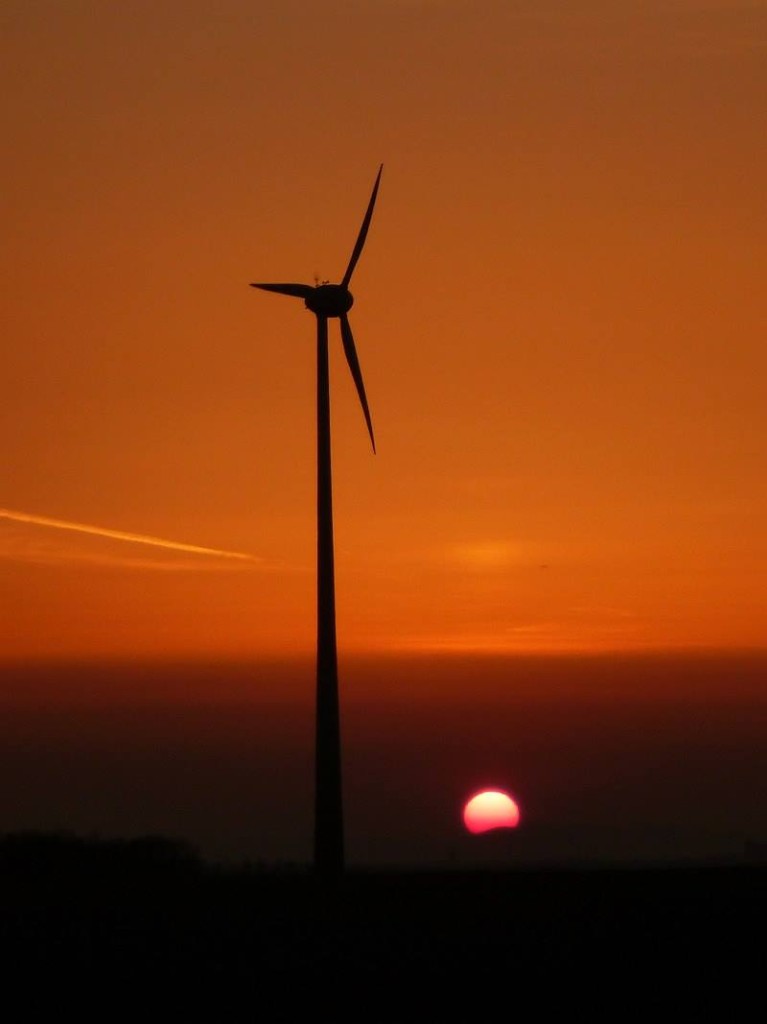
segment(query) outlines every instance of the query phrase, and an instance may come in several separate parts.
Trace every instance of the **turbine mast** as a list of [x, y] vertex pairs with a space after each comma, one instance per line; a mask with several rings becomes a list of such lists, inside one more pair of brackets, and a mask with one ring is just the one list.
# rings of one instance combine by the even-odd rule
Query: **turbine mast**
[[325, 880], [340, 876], [344, 869], [344, 844], [340, 721], [339, 708], [335, 609], [333, 524], [332, 507], [328, 333], [327, 316], [317, 315], [317, 570], [317, 628], [314, 863], [316, 873]]
[[348, 286], [365, 244], [375, 205], [382, 172], [381, 165], [345, 274], [340, 284], [325, 282], [314, 287], [296, 282], [252, 283], [252, 287], [304, 300], [305, 307], [316, 316], [317, 324], [317, 624], [314, 870], [323, 881], [337, 879], [344, 871], [344, 842], [342, 774], [335, 607], [328, 346], [328, 318], [339, 319], [344, 351], [362, 408], [374, 453], [375, 443], [371, 418], [351, 327], [347, 315], [354, 301]]

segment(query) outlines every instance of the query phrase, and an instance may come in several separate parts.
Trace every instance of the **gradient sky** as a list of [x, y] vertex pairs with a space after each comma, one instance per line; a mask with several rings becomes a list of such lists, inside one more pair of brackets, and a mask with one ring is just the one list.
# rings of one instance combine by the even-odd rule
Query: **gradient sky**
[[[8, 667], [3, 697], [1, 825], [172, 830], [258, 855], [301, 856], [308, 848], [314, 618], [314, 320], [296, 300], [252, 291], [249, 281], [338, 279], [344, 271], [380, 161], [385, 165], [378, 207], [354, 281], [353, 324], [379, 446], [374, 458], [334, 324], [331, 328], [338, 616], [343, 675], [352, 855], [386, 848], [380, 836], [415, 836], [410, 848], [446, 854], [462, 796], [476, 784], [517, 786], [527, 821], [591, 823], [714, 825], [729, 843], [764, 834], [764, 803], [753, 784], [763, 752], [764, 658], [736, 653], [765, 646], [766, 471], [767, 9], [763, 3], [674, 0], [569, 3], [560, 0], [170, 0], [5, 0], [0, 14], [3, 206], [0, 521], [0, 656]], [[245, 802], [262, 840], [238, 840]], [[672, 650], [693, 658], [659, 664], [655, 652]], [[553, 656], [544, 672], [524, 657]]]
[[[765, 174], [767, 150], [767, 8], [755, 3], [642, 0], [638, 3], [333, 0], [292, 2], [169, 0], [106, 5], [78, 0], [5, 0], [2, 15], [3, 202], [2, 307], [2, 644], [7, 656], [164, 655], [241, 657], [311, 650], [314, 633], [314, 323], [299, 302], [250, 290], [248, 281], [337, 279], [344, 270], [379, 161], [386, 162], [379, 203], [355, 282], [354, 328], [380, 448], [373, 458], [337, 337], [332, 335], [339, 641], [345, 650], [503, 651], [764, 646], [767, 496], [765, 466]], [[254, 557], [240, 560], [36, 523], [29, 516]]]

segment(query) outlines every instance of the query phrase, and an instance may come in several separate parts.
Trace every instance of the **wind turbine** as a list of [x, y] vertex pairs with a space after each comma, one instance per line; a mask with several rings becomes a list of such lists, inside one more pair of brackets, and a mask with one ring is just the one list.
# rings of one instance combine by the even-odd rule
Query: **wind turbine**
[[341, 875], [344, 867], [344, 841], [341, 752], [337, 667], [332, 502], [328, 349], [328, 319], [339, 319], [343, 347], [359, 398], [374, 452], [375, 444], [371, 418], [353, 336], [347, 315], [354, 302], [349, 285], [366, 240], [378, 192], [383, 165], [381, 165], [348, 265], [340, 284], [253, 283], [252, 287], [303, 299], [306, 307], [317, 318], [317, 626], [314, 863], [316, 873], [325, 878]]

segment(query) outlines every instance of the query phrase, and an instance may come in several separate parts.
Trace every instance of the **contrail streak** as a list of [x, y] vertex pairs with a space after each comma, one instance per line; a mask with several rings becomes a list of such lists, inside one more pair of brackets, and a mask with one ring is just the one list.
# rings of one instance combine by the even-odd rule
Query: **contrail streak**
[[248, 554], [214, 549], [171, 541], [165, 539], [108, 529], [86, 524], [72, 522], [5, 509], [0, 509], [0, 518], [23, 523], [103, 537], [125, 542], [134, 543], [208, 556], [259, 563], [261, 559]]

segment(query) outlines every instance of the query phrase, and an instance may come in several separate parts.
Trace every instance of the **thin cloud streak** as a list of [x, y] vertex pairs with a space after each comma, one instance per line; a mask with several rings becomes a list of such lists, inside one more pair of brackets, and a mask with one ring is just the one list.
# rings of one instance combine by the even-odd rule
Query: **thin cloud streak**
[[119, 531], [87, 524], [59, 520], [54, 518], [34, 515], [27, 513], [0, 508], [0, 519], [37, 526], [68, 531], [130, 543], [138, 544], [205, 556], [256, 563], [261, 563], [262, 559], [249, 554], [216, 549], [177, 542], [155, 537]]
[[[569, 620], [553, 621], [535, 621], [497, 628], [491, 631], [485, 630], [461, 632], [441, 636], [437, 634], [406, 637], [392, 645], [403, 651], [434, 653], [483, 653], [487, 654], [542, 653], [580, 653], [646, 649], [651, 643], [638, 624], [596, 619], [591, 622], [577, 623]], [[683, 644], [670, 645], [683, 647], [694, 646]]]

